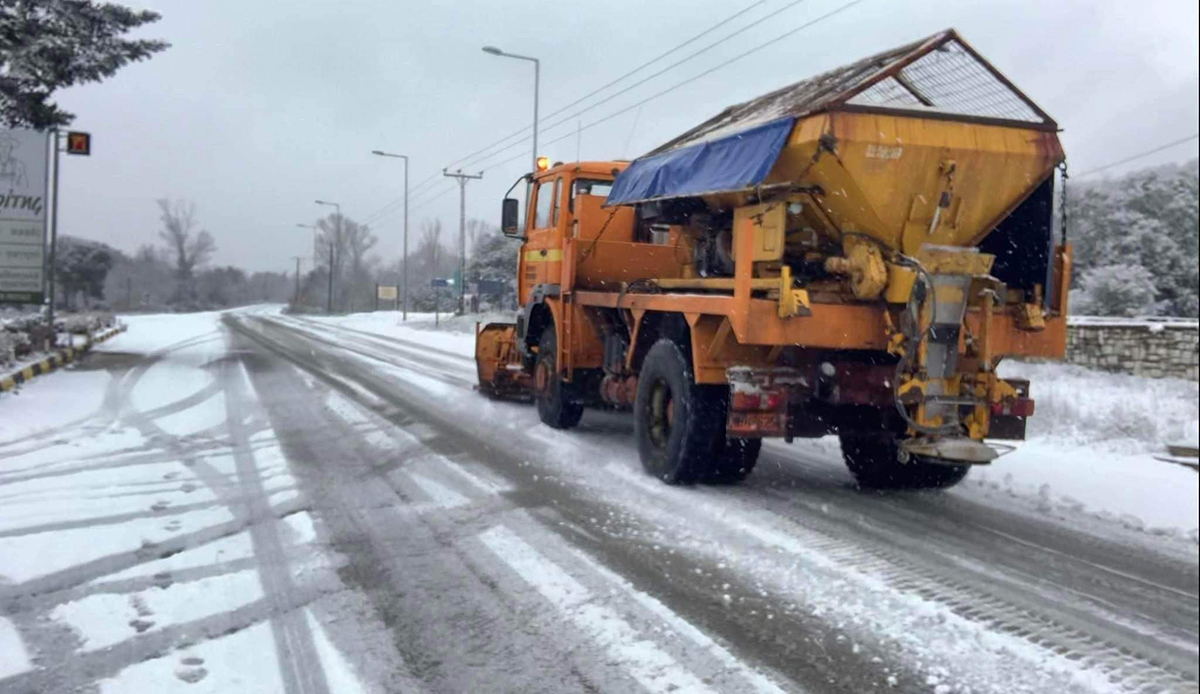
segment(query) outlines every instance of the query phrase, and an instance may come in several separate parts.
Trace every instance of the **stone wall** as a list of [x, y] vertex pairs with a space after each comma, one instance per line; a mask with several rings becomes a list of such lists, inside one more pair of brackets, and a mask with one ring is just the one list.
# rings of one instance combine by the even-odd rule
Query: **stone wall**
[[1196, 322], [1184, 321], [1127, 320], [1072, 317], [1068, 325], [1067, 362], [1101, 370], [1159, 378], [1170, 377], [1198, 380], [1198, 340], [1200, 328]]

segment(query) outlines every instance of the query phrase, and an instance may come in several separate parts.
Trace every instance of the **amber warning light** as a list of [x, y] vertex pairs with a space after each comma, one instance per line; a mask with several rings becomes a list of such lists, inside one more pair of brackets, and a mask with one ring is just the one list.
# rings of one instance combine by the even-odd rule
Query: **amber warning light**
[[537, 171], [543, 171], [547, 170], [550, 166], [550, 159], [545, 156], [540, 156], [536, 158]]

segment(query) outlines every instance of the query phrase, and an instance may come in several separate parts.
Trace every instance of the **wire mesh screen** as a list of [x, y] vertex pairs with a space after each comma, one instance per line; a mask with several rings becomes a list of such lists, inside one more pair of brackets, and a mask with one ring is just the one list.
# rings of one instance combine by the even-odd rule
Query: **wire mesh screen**
[[1029, 122], [1045, 122], [1041, 116], [956, 41], [951, 40], [899, 71], [896, 76], [887, 78], [852, 98], [848, 103], [862, 105], [909, 108], [926, 108], [951, 114], [987, 117]]

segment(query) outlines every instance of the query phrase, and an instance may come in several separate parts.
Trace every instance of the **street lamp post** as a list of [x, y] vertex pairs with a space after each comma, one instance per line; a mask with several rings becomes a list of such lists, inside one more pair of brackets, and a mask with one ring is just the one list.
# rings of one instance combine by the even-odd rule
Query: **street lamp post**
[[313, 201], [319, 205], [331, 206], [335, 208], [337, 219], [337, 227], [335, 237], [330, 239], [330, 261], [327, 304], [327, 314], [332, 314], [334, 291], [334, 269], [336, 264], [335, 254], [336, 250], [335, 245], [335, 241], [340, 239], [342, 235], [342, 215], [340, 211], [340, 205], [335, 202], [330, 202], [319, 200]]
[[402, 284], [403, 299], [402, 320], [407, 321], [408, 299], [407, 293], [408, 281], [407, 267], [408, 257], [408, 219], [409, 185], [408, 171], [409, 159], [407, 155], [390, 153], [373, 149], [372, 154], [385, 157], [400, 158], [404, 160], [404, 233], [403, 237]]
[[531, 172], [537, 173], [538, 144], [538, 116], [540, 73], [540, 61], [536, 58], [505, 52], [494, 46], [484, 46], [481, 50], [492, 55], [528, 61], [533, 62], [535, 74], [532, 142], [532, 157]]

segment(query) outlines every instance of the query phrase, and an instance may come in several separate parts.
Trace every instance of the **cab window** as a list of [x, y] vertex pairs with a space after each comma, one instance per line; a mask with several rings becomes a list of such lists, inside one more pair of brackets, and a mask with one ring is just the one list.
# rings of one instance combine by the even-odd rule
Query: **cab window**
[[605, 198], [609, 195], [614, 182], [610, 180], [584, 179], [576, 179], [572, 187], [570, 202], [570, 206], [573, 212], [575, 198], [579, 195], [593, 195]]
[[560, 205], [560, 195], [562, 178], [560, 177], [554, 181], [554, 191], [553, 193], [554, 205], [551, 216], [552, 220], [552, 225], [557, 228], [558, 225]]
[[547, 180], [539, 184], [537, 189], [534, 225], [535, 229], [550, 228], [555, 198], [555, 191], [558, 184], [558, 180], [552, 181]]

